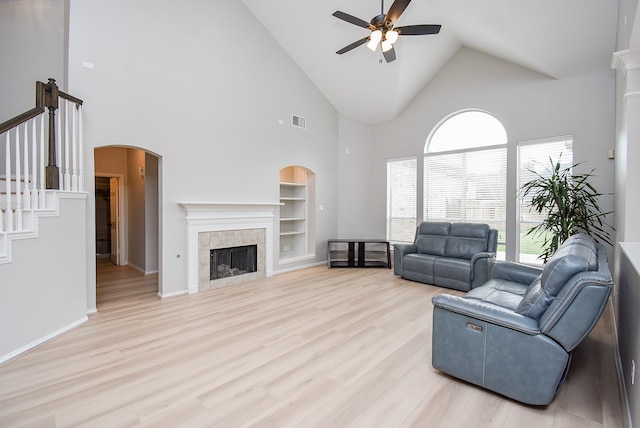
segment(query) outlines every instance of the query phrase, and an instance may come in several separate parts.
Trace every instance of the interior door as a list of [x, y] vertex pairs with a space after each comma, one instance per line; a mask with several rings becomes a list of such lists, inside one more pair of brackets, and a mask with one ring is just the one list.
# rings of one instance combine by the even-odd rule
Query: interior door
[[110, 180], [110, 205], [111, 237], [111, 260], [114, 264], [119, 265], [121, 264], [121, 254], [119, 238], [120, 211], [119, 202], [119, 179], [113, 176]]

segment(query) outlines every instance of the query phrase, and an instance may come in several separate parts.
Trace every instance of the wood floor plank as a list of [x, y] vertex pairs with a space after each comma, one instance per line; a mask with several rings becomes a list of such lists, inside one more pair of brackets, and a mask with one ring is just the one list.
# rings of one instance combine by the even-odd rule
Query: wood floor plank
[[0, 426], [14, 427], [29, 426], [55, 427], [72, 426], [160, 426], [359, 427], [363, 426], [408, 427], [442, 426], [451, 427], [618, 427], [623, 425], [614, 358], [611, 313], [607, 310], [591, 335], [574, 351], [574, 363], [555, 400], [547, 407], [526, 406], [438, 372], [431, 367], [431, 298], [437, 293], [463, 294], [455, 291], [400, 279], [387, 269], [328, 269], [323, 266], [289, 273], [200, 293], [160, 300], [157, 296], [157, 275], [143, 275], [129, 268], [98, 262], [97, 312], [88, 322], [0, 367]]

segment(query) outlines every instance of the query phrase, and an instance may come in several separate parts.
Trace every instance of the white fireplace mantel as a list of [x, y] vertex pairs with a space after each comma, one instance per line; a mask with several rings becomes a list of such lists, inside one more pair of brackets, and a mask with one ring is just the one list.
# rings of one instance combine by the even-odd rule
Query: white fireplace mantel
[[267, 277], [273, 276], [274, 221], [276, 216], [275, 209], [281, 205], [278, 201], [274, 203], [266, 202], [182, 202], [178, 204], [187, 211], [186, 221], [187, 225], [187, 244], [188, 286], [189, 294], [198, 293], [198, 233], [203, 232], [266, 228], [266, 257], [265, 264]]

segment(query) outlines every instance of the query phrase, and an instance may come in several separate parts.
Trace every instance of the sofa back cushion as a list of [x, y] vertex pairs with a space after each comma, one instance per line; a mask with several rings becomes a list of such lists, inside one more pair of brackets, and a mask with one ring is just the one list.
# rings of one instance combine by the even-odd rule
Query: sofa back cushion
[[447, 257], [467, 259], [471, 259], [475, 254], [487, 251], [487, 247], [490, 228], [488, 224], [464, 223], [452, 223], [451, 230], [445, 248], [444, 255]]
[[527, 316], [539, 320], [549, 306], [562, 289], [575, 274], [586, 271], [594, 271], [598, 269], [596, 245], [592, 238], [585, 235], [581, 235], [567, 239], [545, 265], [542, 273], [529, 287], [527, 292], [518, 306], [516, 312]]
[[556, 296], [569, 279], [577, 273], [587, 271], [595, 271], [598, 267], [595, 245], [585, 245], [584, 241], [576, 240], [567, 240], [546, 263], [543, 269], [541, 284], [544, 289], [551, 295]]
[[445, 249], [447, 238], [450, 232], [452, 224], [445, 222], [422, 222], [419, 226], [416, 235], [415, 243], [418, 253], [442, 256], [445, 256]]

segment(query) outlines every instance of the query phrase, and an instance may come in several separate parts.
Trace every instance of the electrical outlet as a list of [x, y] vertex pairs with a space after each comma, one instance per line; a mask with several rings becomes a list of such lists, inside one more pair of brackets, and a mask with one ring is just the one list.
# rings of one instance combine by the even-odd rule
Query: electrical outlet
[[290, 246], [286, 245], [283, 247], [283, 251], [287, 252], [290, 251]]
[[635, 383], [635, 360], [632, 359], [631, 370], [631, 384], [634, 385]]

